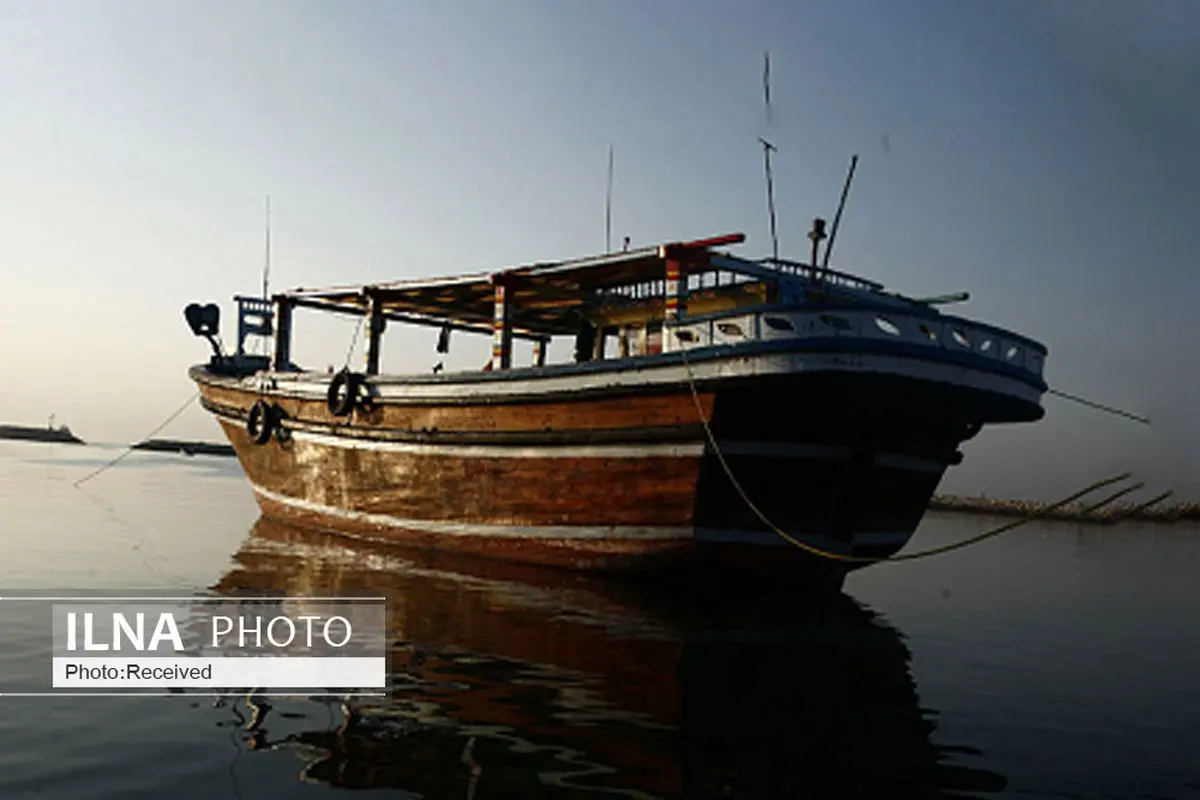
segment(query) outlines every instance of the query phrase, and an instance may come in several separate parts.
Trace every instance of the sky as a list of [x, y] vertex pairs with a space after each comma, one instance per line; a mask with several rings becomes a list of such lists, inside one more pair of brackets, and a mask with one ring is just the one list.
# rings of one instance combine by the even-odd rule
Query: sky
[[[194, 392], [185, 370], [209, 354], [183, 323], [182, 308], [193, 301], [222, 303], [226, 342], [234, 339], [232, 295], [258, 293], [265, 259], [265, 197], [270, 195], [273, 290], [472, 272], [603, 252], [607, 150], [614, 147], [613, 240], [645, 245], [741, 230], [749, 239], [736, 252], [758, 258], [771, 252], [759, 135], [774, 142], [776, 199], [782, 254], [805, 259], [812, 217], [832, 217], [851, 154], [861, 157], [832, 265], [913, 296], [970, 291], [954, 312], [1020, 332], [1048, 345], [1047, 379], [1055, 388], [1150, 416], [1150, 428], [1049, 397], [1042, 423], [985, 429], [943, 483], [944, 491], [1022, 497], [1054, 497], [1130, 469], [1152, 489], [1200, 500], [1200, 389], [1195, 360], [1200, 239], [1200, 5], [1189, 0], [967, 3], [952, 0], [787, 2], [486, 0], [450, 2], [0, 0], [0, 421], [40, 424], [52, 414], [88, 441], [131, 442], [143, 438]], [[356, 324], [302, 313], [297, 317], [296, 360], [317, 368], [345, 363]], [[384, 369], [429, 371], [436, 333], [392, 330], [384, 344]], [[197, 405], [162, 435], [218, 440], [219, 428]], [[488, 358], [487, 338], [460, 337], [448, 367], [473, 368]], [[765, 115], [761, 82], [764, 50], [771, 53], [773, 116]]]

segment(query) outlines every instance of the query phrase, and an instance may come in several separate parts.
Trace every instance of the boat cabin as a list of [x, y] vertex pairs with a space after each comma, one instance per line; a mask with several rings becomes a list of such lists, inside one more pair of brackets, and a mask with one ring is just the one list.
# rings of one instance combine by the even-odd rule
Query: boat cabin
[[[739, 318], [758, 311], [801, 303], [822, 292], [839, 291], [882, 298], [880, 285], [835, 271], [778, 259], [751, 261], [714, 249], [743, 242], [743, 233], [690, 242], [669, 244], [578, 260], [537, 264], [495, 272], [431, 280], [418, 280], [283, 292], [269, 301], [239, 296], [238, 361], [249, 361], [243, 340], [253, 334], [273, 337], [273, 355], [261, 365], [279, 371], [291, 370], [290, 349], [292, 311], [302, 308], [366, 317], [366, 374], [378, 374], [382, 337], [389, 321], [440, 328], [439, 352], [446, 352], [452, 330], [492, 335], [493, 351], [488, 370], [512, 368], [512, 341], [522, 339], [534, 342], [533, 366], [544, 366], [548, 344], [553, 337], [573, 336], [575, 362], [657, 355], [698, 339], [682, 329], [674, 336], [663, 334], [686, 323], [708, 322], [708, 343], [718, 344], [723, 335], [746, 326]], [[742, 330], [743, 337], [756, 338], [757, 334]], [[754, 327], [762, 326], [756, 314]]]

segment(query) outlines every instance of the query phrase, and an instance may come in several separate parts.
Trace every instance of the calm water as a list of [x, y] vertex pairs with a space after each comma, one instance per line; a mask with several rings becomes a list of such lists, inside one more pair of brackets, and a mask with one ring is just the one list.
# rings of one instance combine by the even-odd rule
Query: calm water
[[[925, 561], [875, 566], [849, 579], [846, 597], [826, 610], [804, 611], [782, 597], [648, 592], [542, 571], [424, 557], [350, 543], [261, 521], [234, 460], [139, 453], [77, 490], [70, 483], [117, 454], [115, 450], [0, 442], [0, 589], [276, 590], [309, 595], [369, 588], [391, 597], [393, 692], [388, 700], [358, 705], [348, 716], [337, 703], [272, 698], [270, 709], [196, 698], [0, 698], [0, 798], [317, 798], [363, 789], [403, 798], [919, 796], [1145, 798], [1200, 798], [1200, 604], [1191, 583], [1200, 570], [1200, 530], [1143, 526], [1088, 530], [1068, 525], [1032, 526], [969, 550]], [[0, 693], [47, 672], [43, 622], [0, 604]], [[912, 544], [922, 549], [982, 530], [993, 520], [931, 516]]]

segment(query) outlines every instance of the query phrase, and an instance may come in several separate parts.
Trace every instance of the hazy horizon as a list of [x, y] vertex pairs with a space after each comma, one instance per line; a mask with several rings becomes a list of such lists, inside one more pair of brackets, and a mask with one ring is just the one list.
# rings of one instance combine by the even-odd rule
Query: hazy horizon
[[[1200, 78], [1200, 5], [1186, 2], [888, 2], [580, 4], [541, 2], [378, 3], [22, 2], [0, 0], [0, 162], [0, 260], [6, 382], [0, 423], [42, 424], [52, 414], [88, 442], [139, 441], [196, 390], [185, 372], [209, 353], [182, 320], [187, 302], [219, 302], [226, 344], [235, 340], [232, 294], [259, 292], [264, 258], [264, 196], [272, 206], [272, 287], [278, 289], [471, 272], [602, 252], [607, 147], [616, 149], [613, 245], [628, 235], [636, 246], [743, 230], [749, 241], [735, 251], [755, 258], [770, 253], [759, 135], [772, 140], [782, 253], [806, 259], [811, 218], [832, 217], [851, 153], [861, 159], [832, 264], [907, 294], [972, 293], [953, 313], [1006, 327], [1048, 345], [1047, 379], [1055, 388], [1150, 416], [1152, 429], [1048, 396], [1040, 424], [992, 427], [966, 446], [966, 461], [943, 481], [943, 491], [1036, 497], [1062, 494], [1115, 472], [1134, 470], [1151, 494], [1174, 487], [1183, 498], [1200, 499], [1200, 386], [1193, 357], [1200, 243], [1200, 108], [1187, 100]], [[344, 363], [356, 323], [304, 314], [297, 321], [296, 359], [315, 368]], [[386, 369], [426, 371], [437, 361], [434, 332], [391, 329], [383, 347]], [[217, 424], [197, 406], [161, 433], [165, 437], [222, 440]], [[446, 367], [475, 368], [488, 357], [488, 338], [459, 336]], [[773, 120], [767, 123], [762, 102], [762, 56], [771, 52]]]

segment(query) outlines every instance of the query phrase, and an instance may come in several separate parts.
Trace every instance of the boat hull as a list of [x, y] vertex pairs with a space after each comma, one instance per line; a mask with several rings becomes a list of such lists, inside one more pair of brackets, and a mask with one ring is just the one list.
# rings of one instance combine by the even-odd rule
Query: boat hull
[[[227, 378], [196, 367], [191, 374], [235, 449], [265, 515], [297, 524], [422, 547], [573, 569], [687, 571], [715, 566], [757, 575], [775, 571], [836, 587], [850, 570], [895, 553], [908, 543], [947, 466], [961, 458], [956, 446], [974, 432], [969, 423], [1027, 417], [1030, 409], [1000, 392], [885, 373], [810, 372], [771, 374], [753, 368], [695, 383], [597, 384], [585, 392], [536, 397], [510, 390], [459, 392], [447, 381], [438, 397], [423, 380], [407, 398], [402, 385], [381, 383], [371, 408], [340, 419], [329, 414], [318, 376]], [[245, 417], [259, 398], [278, 408], [286, 434], [257, 446], [247, 432]]]

